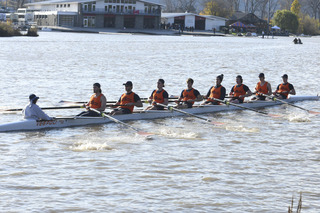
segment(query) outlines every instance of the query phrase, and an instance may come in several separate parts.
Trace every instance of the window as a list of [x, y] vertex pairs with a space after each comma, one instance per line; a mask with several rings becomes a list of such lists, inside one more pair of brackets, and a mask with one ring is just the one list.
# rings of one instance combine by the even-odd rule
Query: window
[[64, 7], [66, 7], [66, 4], [64, 4]]
[[96, 11], [95, 10], [96, 5], [94, 3], [92, 6], [92, 11]]
[[68, 4], [68, 7], [70, 7], [70, 4]]
[[57, 4], [56, 6], [58, 9], [59, 5], [59, 4]]

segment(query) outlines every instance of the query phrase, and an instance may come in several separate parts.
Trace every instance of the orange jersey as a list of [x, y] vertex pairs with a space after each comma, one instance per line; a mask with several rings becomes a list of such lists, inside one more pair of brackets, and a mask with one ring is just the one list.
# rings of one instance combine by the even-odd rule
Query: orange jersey
[[[262, 86], [261, 87], [261, 82], [258, 82], [256, 87], [255, 90], [260, 93], [264, 94], [268, 94], [268, 88], [267, 85], [268, 87], [268, 82], [264, 82], [266, 83]], [[256, 94], [257, 96], [260, 94]]]
[[[240, 86], [236, 85], [232, 88], [233, 96], [237, 98], [238, 98], [243, 101], [244, 99], [244, 97], [240, 98], [238, 97], [241, 95], [245, 95], [249, 88], [246, 86], [242, 84]], [[245, 89], [246, 87], [247, 89], [247, 90]]]
[[[193, 87], [191, 90], [186, 90], [188, 89], [183, 90], [182, 95], [182, 101], [187, 101], [191, 99], [193, 99], [193, 100], [197, 98], [194, 93], [195, 93], [195, 91]], [[194, 104], [194, 102], [191, 102], [191, 104]]]
[[101, 108], [101, 99], [102, 95], [101, 93], [98, 97], [94, 97], [97, 95], [93, 94], [90, 99], [88, 107], [89, 106], [91, 108], [96, 109]]
[[[293, 86], [289, 83], [283, 84], [285, 83], [281, 83], [278, 87], [276, 92], [279, 93], [287, 98], [289, 94], [289, 93], [293, 88]], [[285, 92], [287, 93], [284, 93]]]
[[[135, 93], [133, 92], [129, 93], [131, 94], [124, 93], [120, 98], [120, 105], [124, 105], [128, 103], [134, 103], [136, 102], [134, 96], [135, 98]], [[132, 114], [134, 107], [134, 105], [131, 106], [120, 106], [120, 108], [126, 108], [130, 110]]]
[[[153, 95], [152, 93], [152, 98], [156, 103], [160, 103], [160, 104], [164, 103], [164, 93], [166, 93], [166, 92], [163, 88], [159, 93], [158, 90], [154, 90]], [[157, 104], [152, 104], [155, 105]]]
[[209, 98], [211, 98], [220, 99], [221, 97], [222, 90], [223, 86], [220, 85], [218, 88], [214, 87], [214, 86], [211, 88], [209, 97], [208, 101], [215, 102], [217, 101], [215, 101]]

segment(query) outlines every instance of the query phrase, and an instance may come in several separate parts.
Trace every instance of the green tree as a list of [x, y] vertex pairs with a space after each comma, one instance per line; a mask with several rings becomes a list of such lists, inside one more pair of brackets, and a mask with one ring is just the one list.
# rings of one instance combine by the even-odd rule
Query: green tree
[[287, 30], [292, 33], [296, 33], [299, 26], [298, 16], [291, 12], [292, 11], [284, 10], [278, 10], [275, 14], [273, 22], [281, 28], [281, 29], [286, 30]]
[[227, 9], [225, 4], [224, 1], [218, 0], [208, 0], [205, 4], [204, 10], [199, 14], [202, 15], [211, 15], [224, 17], [228, 17], [232, 12]]
[[294, 0], [292, 4], [291, 5], [290, 11], [296, 15], [299, 16], [301, 8], [301, 6], [298, 0]]
[[302, 18], [301, 24], [303, 25], [303, 30], [302, 32], [306, 35], [319, 35], [320, 33], [320, 25], [319, 21], [313, 18], [312, 18], [308, 15], [304, 15]]

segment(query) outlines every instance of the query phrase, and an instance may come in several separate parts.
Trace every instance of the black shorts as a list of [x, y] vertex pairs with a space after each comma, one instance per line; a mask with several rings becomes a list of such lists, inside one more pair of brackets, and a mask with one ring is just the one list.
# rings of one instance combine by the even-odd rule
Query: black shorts
[[213, 101], [205, 101], [204, 103], [206, 104], [219, 105], [219, 102], [217, 101], [211, 102]]
[[235, 98], [230, 99], [233, 100], [238, 100], [240, 102], [238, 103], [243, 103], [243, 100], [239, 98], [233, 97]]
[[112, 111], [119, 112], [121, 111], [123, 115], [124, 114], [131, 114], [131, 111], [127, 108], [117, 108]]

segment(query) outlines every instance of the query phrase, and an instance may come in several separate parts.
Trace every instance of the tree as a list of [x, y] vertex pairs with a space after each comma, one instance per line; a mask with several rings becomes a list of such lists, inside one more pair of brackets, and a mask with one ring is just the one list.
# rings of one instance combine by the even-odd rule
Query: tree
[[319, 35], [320, 33], [320, 29], [319, 31], [320, 24], [318, 20], [312, 18], [308, 15], [304, 15], [302, 18], [302, 23], [304, 27], [303, 28], [303, 33], [307, 35]]
[[296, 15], [290, 11], [286, 10], [278, 10], [275, 14], [274, 19], [274, 23], [284, 30], [288, 30], [289, 32], [296, 33], [297, 30], [299, 26], [299, 23], [297, 15]]
[[298, 0], [294, 0], [291, 6], [290, 11], [296, 15], [299, 16], [301, 8], [301, 6]]
[[205, 4], [204, 9], [200, 14], [201, 15], [211, 15], [224, 17], [228, 17], [232, 12], [233, 11], [228, 10], [226, 4], [225, 6], [225, 2], [222, 0], [207, 0]]

